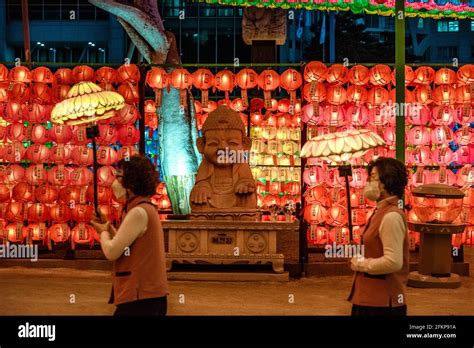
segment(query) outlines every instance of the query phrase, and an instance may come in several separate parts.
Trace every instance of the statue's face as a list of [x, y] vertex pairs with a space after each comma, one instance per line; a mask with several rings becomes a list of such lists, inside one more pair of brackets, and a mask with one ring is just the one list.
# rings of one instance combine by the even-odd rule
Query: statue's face
[[227, 153], [234, 151], [240, 151], [244, 149], [243, 140], [243, 135], [241, 131], [233, 129], [223, 130], [208, 130], [205, 134], [205, 143], [203, 151], [203, 154], [206, 159], [217, 166], [223, 167], [227, 167], [233, 164], [228, 158], [222, 155], [227, 149]]

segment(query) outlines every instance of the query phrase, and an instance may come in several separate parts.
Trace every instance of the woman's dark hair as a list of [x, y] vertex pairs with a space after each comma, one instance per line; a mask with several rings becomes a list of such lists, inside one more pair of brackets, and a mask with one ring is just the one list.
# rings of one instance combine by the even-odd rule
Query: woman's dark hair
[[376, 167], [378, 171], [380, 181], [384, 184], [385, 190], [389, 193], [393, 195], [397, 195], [401, 199], [403, 196], [405, 188], [408, 183], [408, 175], [406, 166], [400, 161], [393, 158], [379, 157], [374, 161], [370, 162], [368, 168], [368, 174], [370, 178], [370, 176], [373, 168]]
[[151, 161], [146, 156], [139, 154], [141, 155], [134, 155], [119, 161], [118, 168], [123, 170], [122, 185], [124, 188], [129, 189], [136, 195], [145, 196], [150, 196], [154, 194], [158, 183], [158, 173]]

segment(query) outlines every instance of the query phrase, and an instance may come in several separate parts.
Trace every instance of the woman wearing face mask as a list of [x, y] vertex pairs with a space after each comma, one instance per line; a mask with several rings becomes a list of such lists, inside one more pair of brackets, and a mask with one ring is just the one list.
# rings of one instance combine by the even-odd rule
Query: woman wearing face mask
[[406, 285], [409, 269], [409, 253], [408, 232], [405, 213], [399, 207], [399, 201], [403, 196], [408, 181], [406, 168], [403, 163], [392, 158], [379, 158], [369, 164], [368, 171], [369, 180], [364, 190], [364, 194], [367, 199], [377, 202], [376, 207], [365, 228], [362, 237], [364, 255], [360, 255], [351, 259], [351, 267], [356, 273], [348, 300], [353, 304], [352, 315], [406, 315], [407, 311], [406, 300]]
[[150, 196], [154, 195], [158, 179], [158, 175], [152, 163], [144, 156], [138, 155], [119, 161], [117, 177], [111, 187], [117, 199], [125, 198], [125, 204], [122, 216], [122, 221], [117, 231], [110, 223], [96, 220], [91, 223], [100, 234], [101, 246], [104, 254], [108, 260], [113, 261], [112, 292], [109, 303], [113, 303], [118, 307], [113, 315], [166, 315], [168, 289], [163, 231], [157, 209], [150, 201]]

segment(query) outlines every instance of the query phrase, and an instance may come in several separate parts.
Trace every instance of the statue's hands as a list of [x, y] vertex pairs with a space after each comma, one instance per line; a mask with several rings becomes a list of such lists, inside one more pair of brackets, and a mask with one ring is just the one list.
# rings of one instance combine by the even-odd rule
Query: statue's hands
[[254, 193], [256, 189], [255, 182], [254, 180], [245, 179], [238, 182], [235, 187], [235, 193], [242, 194], [249, 194]]
[[190, 197], [191, 202], [195, 204], [203, 204], [207, 203], [208, 199], [211, 198], [211, 191], [209, 187], [205, 186], [195, 186], [191, 192]]

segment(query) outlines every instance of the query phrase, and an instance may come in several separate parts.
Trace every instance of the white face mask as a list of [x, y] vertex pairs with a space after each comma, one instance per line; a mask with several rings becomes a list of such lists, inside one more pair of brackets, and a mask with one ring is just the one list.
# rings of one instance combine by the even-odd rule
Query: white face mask
[[372, 182], [368, 182], [364, 188], [363, 193], [366, 198], [373, 201], [377, 201], [380, 197], [381, 193], [379, 187], [379, 182], [377, 181], [370, 181]]
[[117, 179], [115, 179], [111, 186], [113, 192], [116, 198], [119, 199], [125, 196], [127, 191]]

